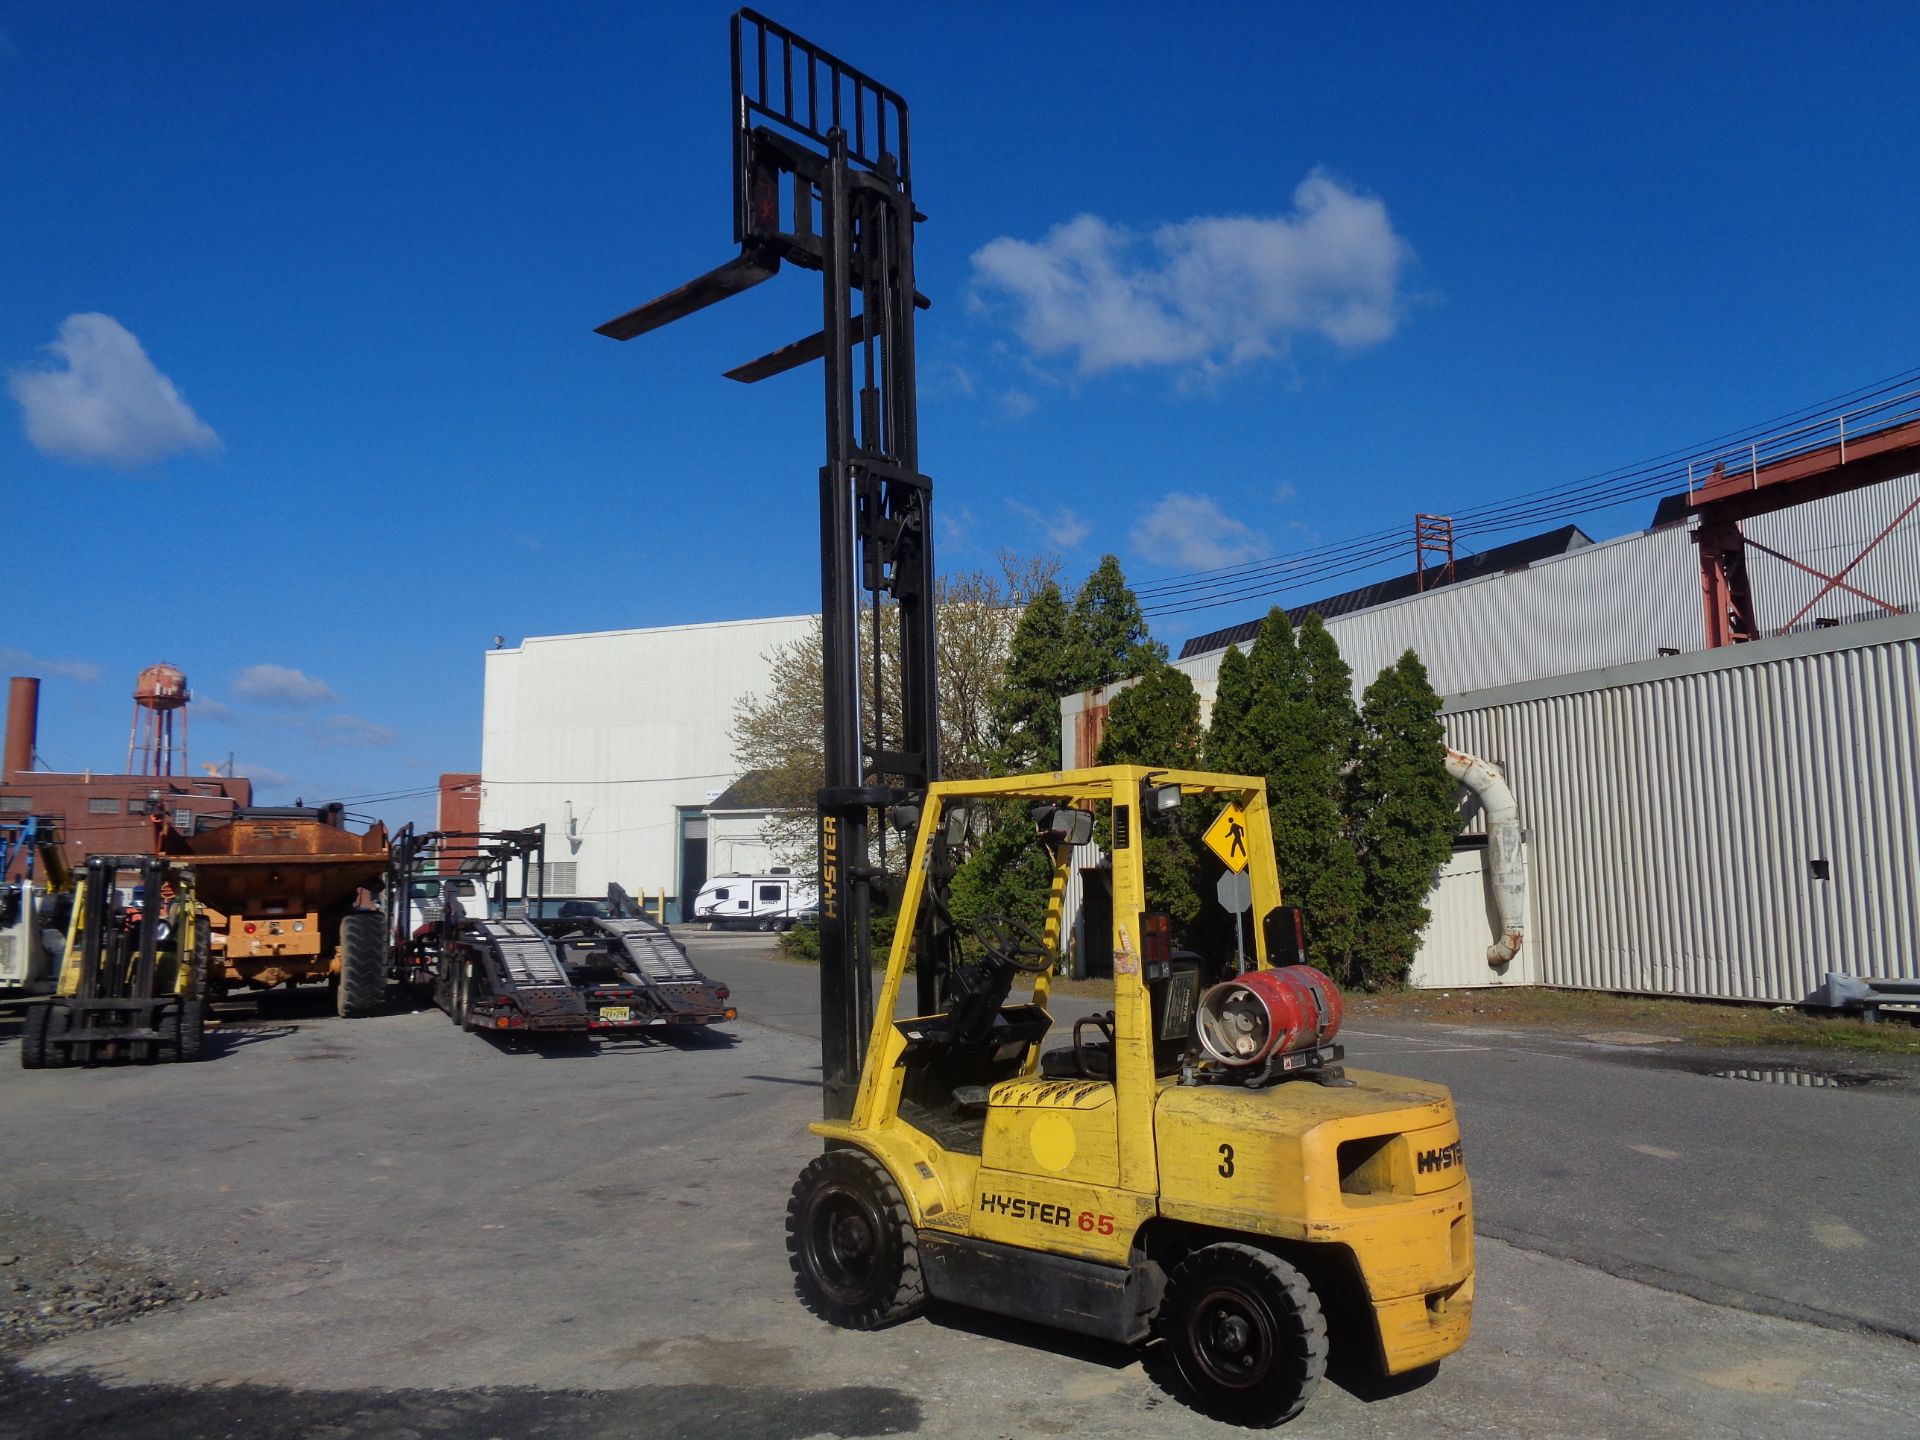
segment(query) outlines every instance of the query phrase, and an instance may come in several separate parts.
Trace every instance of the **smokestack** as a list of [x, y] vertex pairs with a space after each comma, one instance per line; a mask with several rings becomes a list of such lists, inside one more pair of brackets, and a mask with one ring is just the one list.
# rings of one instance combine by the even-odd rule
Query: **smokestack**
[[41, 681], [36, 677], [15, 676], [10, 679], [4, 749], [4, 760], [0, 762], [0, 778], [10, 777], [17, 772], [31, 772], [36, 747], [38, 698]]

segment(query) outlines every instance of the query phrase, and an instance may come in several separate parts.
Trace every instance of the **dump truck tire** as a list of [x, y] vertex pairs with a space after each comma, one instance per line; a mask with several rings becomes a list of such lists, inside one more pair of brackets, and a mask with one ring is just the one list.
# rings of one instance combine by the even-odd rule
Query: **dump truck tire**
[[806, 1167], [793, 1188], [787, 1211], [787, 1242], [798, 1294], [811, 1311], [834, 1324], [869, 1331], [913, 1317], [925, 1306], [925, 1290], [915, 1230], [902, 1194], [883, 1165], [862, 1150], [840, 1149], [826, 1152]]
[[1158, 1317], [1159, 1330], [1200, 1409], [1218, 1419], [1245, 1426], [1271, 1427], [1292, 1419], [1304, 1409], [1325, 1372], [1329, 1337], [1321, 1307], [1302, 1273], [1277, 1256], [1248, 1244], [1218, 1243], [1194, 1251], [1172, 1271]]
[[47, 1067], [47, 1039], [52, 1007], [49, 1003], [31, 1005], [27, 1010], [23, 1024], [20, 1054], [22, 1067], [26, 1069], [38, 1069]]
[[385, 1006], [387, 991], [387, 962], [384, 918], [377, 912], [356, 911], [342, 918], [339, 935], [339, 972], [336, 1002], [339, 1015], [349, 1017], [374, 1014]]

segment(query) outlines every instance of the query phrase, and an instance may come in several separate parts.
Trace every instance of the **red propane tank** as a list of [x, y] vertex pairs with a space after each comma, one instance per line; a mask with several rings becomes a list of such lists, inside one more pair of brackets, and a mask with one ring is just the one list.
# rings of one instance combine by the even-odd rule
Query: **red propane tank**
[[1272, 1056], [1326, 1045], [1338, 1033], [1344, 1008], [1338, 989], [1327, 975], [1308, 965], [1254, 971], [1212, 987], [1200, 998], [1195, 1025], [1204, 1050], [1214, 1061], [1233, 1066], [1257, 1065]]

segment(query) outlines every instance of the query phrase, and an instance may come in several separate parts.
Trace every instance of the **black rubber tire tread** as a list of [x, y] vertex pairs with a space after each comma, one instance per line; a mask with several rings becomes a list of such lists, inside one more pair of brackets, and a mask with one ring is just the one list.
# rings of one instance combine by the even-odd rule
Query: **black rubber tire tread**
[[24, 1069], [39, 1069], [48, 1067], [47, 1035], [51, 1018], [52, 1006], [46, 1002], [30, 1005], [25, 1014], [22, 1030], [20, 1052], [21, 1064]]
[[452, 1022], [463, 1030], [469, 1028], [471, 1005], [472, 963], [462, 960], [459, 964], [449, 982], [449, 998], [448, 1013]]
[[[797, 1179], [788, 1201], [786, 1227], [789, 1259], [803, 1304], [818, 1316], [844, 1328], [871, 1331], [909, 1319], [924, 1309], [926, 1294], [915, 1229], [903, 1196], [884, 1165], [862, 1150], [843, 1148], [826, 1152], [810, 1163]], [[830, 1196], [864, 1201], [864, 1208], [879, 1221], [879, 1257], [865, 1294], [835, 1297], [824, 1284], [806, 1237], [820, 1200]]]
[[[1329, 1348], [1327, 1324], [1319, 1302], [1303, 1274], [1280, 1257], [1251, 1245], [1229, 1242], [1208, 1245], [1193, 1252], [1172, 1271], [1159, 1312], [1158, 1329], [1199, 1409], [1217, 1419], [1252, 1427], [1271, 1427], [1293, 1419], [1305, 1409], [1325, 1372]], [[1245, 1307], [1263, 1307], [1272, 1324], [1276, 1349], [1265, 1376], [1247, 1389], [1230, 1386], [1210, 1375], [1193, 1347], [1190, 1311], [1225, 1290], [1236, 1291]]]
[[387, 963], [385, 921], [380, 912], [354, 911], [342, 918], [339, 933], [339, 970], [336, 1003], [338, 1013], [345, 1018], [378, 1013], [385, 1005], [387, 997]]
[[206, 1015], [206, 999], [197, 996], [181, 1002], [176, 1017], [177, 1036], [174, 1057], [177, 1062], [194, 1062], [203, 1059]]
[[158, 1015], [156, 1028], [166, 1037], [155, 1042], [155, 1060], [160, 1063], [172, 1063], [178, 1060], [180, 1002], [176, 1000], [161, 1010]]

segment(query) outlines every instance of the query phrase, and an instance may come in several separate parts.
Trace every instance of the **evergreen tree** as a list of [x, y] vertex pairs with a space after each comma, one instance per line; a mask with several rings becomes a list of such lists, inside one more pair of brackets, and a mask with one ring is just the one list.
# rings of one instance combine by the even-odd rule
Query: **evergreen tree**
[[1364, 885], [1343, 809], [1344, 776], [1357, 727], [1350, 689], [1336, 694], [1336, 685], [1347, 672], [1331, 637], [1313, 615], [1297, 638], [1284, 610], [1275, 607], [1263, 622], [1248, 657], [1249, 698], [1240, 740], [1243, 769], [1266, 778], [1276, 857], [1283, 895], [1305, 911], [1310, 957], [1344, 983], [1356, 978]]
[[1027, 604], [1014, 631], [1002, 683], [989, 698], [996, 752], [994, 773], [1009, 774], [1058, 769], [1061, 763], [1060, 698], [1081, 686], [1070, 668], [1068, 639], [1071, 617], [1058, 585], [1049, 579]]
[[[1057, 586], [1046, 584], [1034, 593], [1012, 639], [1005, 681], [989, 703], [999, 742], [996, 757], [996, 773], [1013, 774], [1060, 768], [1062, 761], [1059, 704], [1064, 695], [1107, 685], [1165, 664], [1166, 649], [1150, 638], [1141, 608], [1115, 556], [1105, 555], [1082, 585], [1069, 609]], [[1025, 806], [1008, 804], [993, 815], [986, 835], [976, 843], [951, 884], [951, 904], [957, 919], [970, 919], [984, 912], [1011, 913], [1038, 928], [1047, 891], [1048, 867], [1045, 851], [1035, 843]], [[1192, 730], [1195, 754], [1199, 732], [1195, 697]], [[1192, 763], [1155, 757], [1154, 764]]]
[[[1159, 658], [1149, 664], [1138, 683], [1120, 692], [1111, 701], [1097, 763], [1147, 765], [1177, 769], [1198, 769], [1202, 745], [1198, 695], [1188, 677]], [[1142, 822], [1143, 865], [1149, 905], [1168, 912], [1176, 935], [1186, 935], [1201, 915], [1200, 860], [1193, 814], [1184, 806], [1165, 816]]]
[[1066, 640], [1067, 667], [1077, 682], [1068, 689], [1092, 689], [1143, 673], [1151, 661], [1166, 661], [1166, 648], [1150, 637], [1138, 599], [1127, 584], [1117, 557], [1107, 554], [1101, 560], [1076, 593]]
[[1352, 779], [1352, 821], [1365, 882], [1366, 914], [1361, 928], [1362, 984], [1387, 985], [1403, 983], [1429, 916], [1427, 901], [1436, 869], [1447, 860], [1458, 824], [1455, 783], [1444, 764], [1444, 730], [1438, 716], [1439, 700], [1417, 655], [1409, 649], [1366, 689], [1362, 713], [1363, 735]]
[[1248, 773], [1247, 768], [1251, 762], [1248, 732], [1248, 721], [1254, 695], [1254, 675], [1249, 658], [1236, 646], [1231, 646], [1222, 658], [1216, 684], [1216, 693], [1205, 741], [1205, 761], [1208, 769], [1235, 774]]
[[[1297, 640], [1303, 699], [1320, 731], [1319, 740], [1343, 767], [1355, 755], [1360, 737], [1359, 714], [1353, 698], [1353, 676], [1319, 613], [1310, 611], [1298, 631]], [[1344, 786], [1336, 783], [1330, 792], [1337, 801]]]

